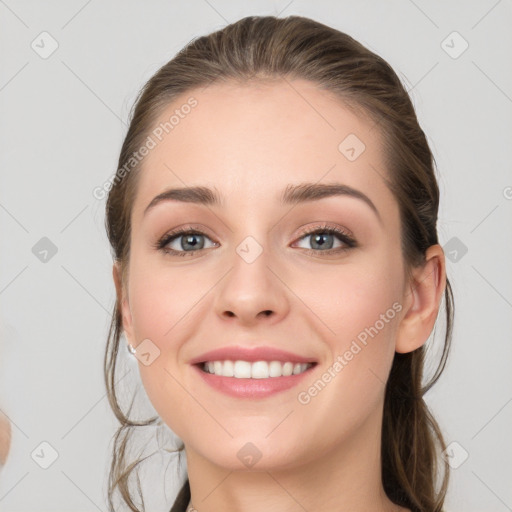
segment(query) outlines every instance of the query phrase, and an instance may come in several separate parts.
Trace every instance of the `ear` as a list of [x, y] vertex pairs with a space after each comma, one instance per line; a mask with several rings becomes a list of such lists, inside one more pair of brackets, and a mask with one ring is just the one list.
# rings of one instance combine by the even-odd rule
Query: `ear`
[[132, 322], [132, 318], [127, 295], [124, 285], [122, 281], [121, 268], [118, 262], [115, 262], [113, 266], [113, 277], [115, 285], [118, 304], [121, 312], [122, 322], [123, 329], [129, 343], [134, 346], [134, 342]]
[[446, 285], [445, 255], [441, 246], [437, 244], [427, 248], [424, 263], [413, 270], [413, 279], [408, 285], [403, 299], [405, 312], [399, 324], [395, 350], [400, 353], [405, 353], [413, 351], [423, 345], [429, 337], [433, 329], [437, 316]]

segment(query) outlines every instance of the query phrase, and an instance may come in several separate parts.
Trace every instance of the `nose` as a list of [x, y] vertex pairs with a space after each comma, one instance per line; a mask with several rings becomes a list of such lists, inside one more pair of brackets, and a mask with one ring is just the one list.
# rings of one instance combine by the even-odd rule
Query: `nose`
[[286, 291], [286, 286], [278, 276], [267, 256], [266, 251], [264, 250], [253, 262], [248, 262], [237, 254], [233, 259], [231, 269], [219, 284], [215, 300], [215, 311], [224, 321], [237, 322], [246, 326], [254, 326], [260, 322], [273, 323], [280, 321], [289, 313], [289, 301]]

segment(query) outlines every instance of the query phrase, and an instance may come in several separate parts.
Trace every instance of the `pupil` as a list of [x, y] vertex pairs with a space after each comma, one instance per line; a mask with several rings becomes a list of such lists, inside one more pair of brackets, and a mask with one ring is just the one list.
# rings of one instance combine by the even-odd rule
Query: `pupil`
[[197, 241], [197, 237], [201, 235], [189, 235], [185, 237], [184, 236], [185, 241], [186, 242], [182, 243], [182, 248], [185, 249], [188, 244], [191, 248], [195, 248], [198, 245], [202, 245]]
[[[330, 237], [333, 235], [323, 234], [318, 234], [313, 236], [315, 241], [314, 244], [319, 245], [317, 246], [322, 247], [326, 244], [327, 244], [327, 248], [331, 248], [332, 244], [333, 243], [329, 244], [325, 241], [325, 237]], [[321, 239], [324, 239], [322, 242]]]

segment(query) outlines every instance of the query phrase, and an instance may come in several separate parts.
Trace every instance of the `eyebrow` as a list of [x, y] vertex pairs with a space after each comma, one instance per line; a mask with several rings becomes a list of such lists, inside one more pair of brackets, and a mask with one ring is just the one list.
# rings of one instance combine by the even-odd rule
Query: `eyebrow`
[[[379, 211], [369, 197], [362, 192], [349, 186], [338, 183], [327, 184], [313, 183], [302, 183], [294, 185], [290, 184], [283, 191], [279, 197], [281, 204], [288, 205], [295, 205], [300, 203], [318, 200], [329, 197], [338, 196], [349, 196], [363, 201], [369, 206], [378, 218], [381, 223], [382, 221]], [[162, 202], [173, 201], [183, 202], [206, 205], [207, 206], [220, 206], [222, 203], [222, 196], [215, 188], [213, 189], [203, 186], [195, 186], [191, 187], [175, 188], [168, 189], [153, 198], [144, 211], [144, 216], [150, 210]]]

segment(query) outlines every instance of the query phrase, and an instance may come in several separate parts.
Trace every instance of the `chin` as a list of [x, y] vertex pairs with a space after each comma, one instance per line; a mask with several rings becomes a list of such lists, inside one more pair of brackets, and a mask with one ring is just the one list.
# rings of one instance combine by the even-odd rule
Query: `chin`
[[273, 442], [264, 436], [251, 438], [245, 435], [243, 438], [236, 438], [222, 444], [218, 443], [213, 452], [211, 445], [202, 450], [198, 450], [204, 458], [208, 459], [211, 463], [230, 471], [244, 472], [245, 471], [272, 471], [289, 469], [305, 463], [307, 457], [305, 453], [298, 451], [297, 446], [284, 446], [280, 443]]

